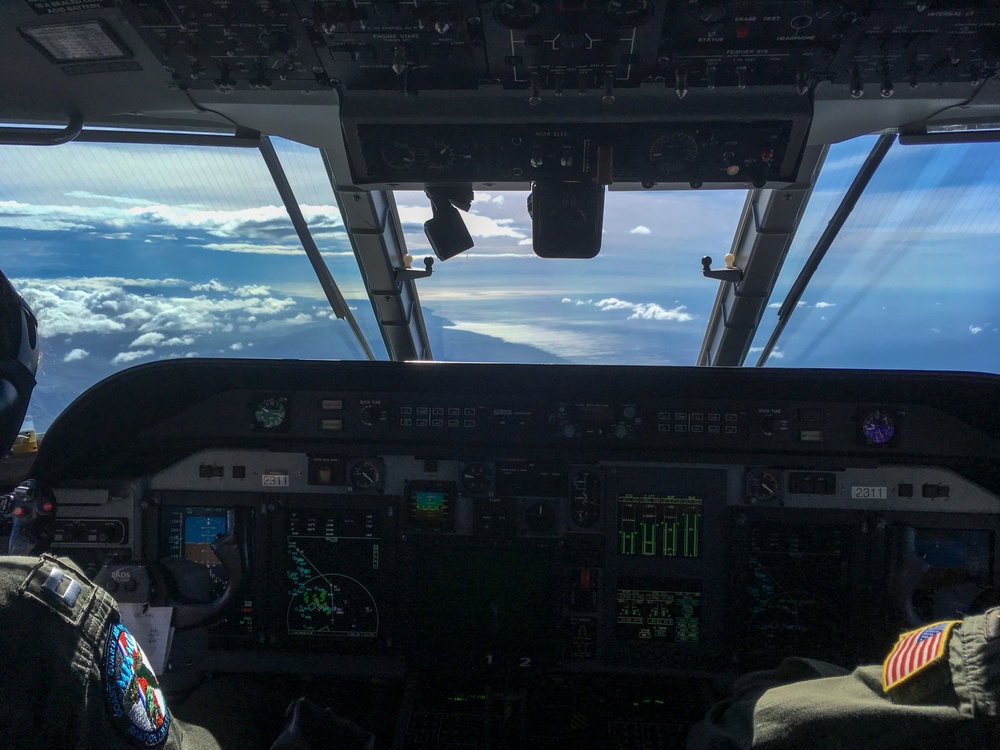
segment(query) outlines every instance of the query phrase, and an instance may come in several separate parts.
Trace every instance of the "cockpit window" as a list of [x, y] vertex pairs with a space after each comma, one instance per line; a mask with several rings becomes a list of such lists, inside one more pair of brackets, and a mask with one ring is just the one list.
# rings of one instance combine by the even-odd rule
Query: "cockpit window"
[[[0, 265], [36, 310], [43, 338], [42, 371], [29, 416], [40, 431], [83, 390], [115, 371], [135, 364], [173, 357], [235, 357], [361, 359], [367, 356], [348, 324], [334, 316], [258, 150], [250, 148], [76, 142], [58, 147], [0, 147]], [[434, 359], [457, 361], [694, 365], [719, 286], [701, 275], [701, 256], [713, 256], [717, 267], [730, 249], [747, 194], [742, 190], [608, 191], [601, 253], [594, 259], [542, 259], [533, 254], [525, 192], [480, 191], [465, 218], [476, 247], [434, 266], [433, 276], [416, 281]], [[768, 366], [945, 369], [1000, 372], [1000, 315], [994, 299], [1000, 263], [992, 241], [999, 229], [997, 184], [990, 167], [1000, 160], [1000, 144], [894, 146], [822, 263], [768, 361]], [[316, 243], [376, 359], [388, 356], [319, 151], [290, 141], [272, 140]], [[831, 146], [745, 364], [754, 365], [776, 322], [774, 315], [875, 141], [874, 135]], [[422, 192], [396, 192], [395, 202], [415, 269], [431, 251], [421, 225], [432, 215]]]
[[[470, 213], [463, 215], [476, 247], [435, 266], [434, 277], [420, 283], [420, 295], [435, 357], [441, 360], [694, 365], [719, 286], [701, 275], [701, 256], [708, 254], [720, 259], [728, 252], [746, 195], [745, 191], [609, 191], [606, 197], [602, 248], [595, 259], [541, 259], [532, 252], [531, 223], [526, 210], [526, 192], [478, 192]], [[417, 192], [395, 193], [408, 248], [416, 259], [431, 253], [421, 225], [432, 216], [426, 196]]]
[[[261, 156], [256, 149], [97, 143], [73, 143], [56, 147], [7, 147], [0, 149], [0, 255], [3, 269], [36, 312], [43, 341], [39, 380], [29, 412], [36, 430], [43, 430], [66, 405], [89, 386], [116, 371], [135, 364], [176, 357], [361, 358], [366, 357], [346, 321], [336, 319], [305, 254]], [[314, 172], [325, 175], [318, 152], [279, 141], [279, 151], [317, 244], [373, 348], [384, 348], [328, 181], [324, 196]]]
[[[813, 278], [767, 364], [782, 367], [929, 369], [1000, 372], [1000, 308], [997, 304], [997, 281], [1000, 277], [1000, 255], [996, 251], [996, 237], [1000, 229], [998, 181], [993, 166], [1000, 161], [1000, 143], [905, 146], [894, 144]], [[776, 322], [776, 312], [874, 141], [872, 136], [832, 146], [799, 231], [776, 285], [747, 362], [754, 365]]]

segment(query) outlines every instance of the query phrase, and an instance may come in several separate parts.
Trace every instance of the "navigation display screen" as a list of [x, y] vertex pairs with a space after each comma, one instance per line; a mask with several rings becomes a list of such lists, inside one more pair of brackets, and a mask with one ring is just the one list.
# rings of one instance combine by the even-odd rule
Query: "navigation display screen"
[[623, 494], [618, 496], [618, 513], [619, 553], [624, 556], [665, 557], [680, 557], [695, 558], [700, 556], [700, 532], [702, 524], [702, 501], [701, 497], [645, 494], [641, 495]]
[[288, 635], [349, 639], [375, 639], [379, 632], [381, 614], [379, 601], [383, 571], [382, 556], [383, 546], [380, 511], [352, 509], [326, 510], [294, 510], [289, 515], [287, 533], [286, 631]]
[[644, 642], [675, 643], [695, 643], [699, 642], [701, 592], [699, 582], [695, 580], [621, 579], [617, 589], [617, 628], [620, 636]]

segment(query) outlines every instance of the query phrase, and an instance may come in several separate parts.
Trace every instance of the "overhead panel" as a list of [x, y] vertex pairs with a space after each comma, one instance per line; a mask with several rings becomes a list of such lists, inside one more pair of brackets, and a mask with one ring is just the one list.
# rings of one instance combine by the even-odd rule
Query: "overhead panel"
[[801, 158], [809, 137], [814, 98], [842, 102], [835, 119], [840, 129], [850, 128], [852, 110], [867, 111], [858, 100], [898, 98], [908, 106], [888, 107], [875, 129], [917, 121], [971, 97], [979, 85], [997, 70], [1000, 48], [1000, 7], [983, 3], [773, 1], [685, 2], [536, 2], [529, 0], [374, 2], [335, 0], [239, 3], [228, 0], [134, 0], [119, 7], [170, 77], [173, 86], [208, 104], [245, 91], [303, 93], [337, 90], [351, 173], [339, 179], [361, 187], [392, 189], [439, 181], [507, 184], [556, 179], [660, 187], [783, 187], [800, 181]]

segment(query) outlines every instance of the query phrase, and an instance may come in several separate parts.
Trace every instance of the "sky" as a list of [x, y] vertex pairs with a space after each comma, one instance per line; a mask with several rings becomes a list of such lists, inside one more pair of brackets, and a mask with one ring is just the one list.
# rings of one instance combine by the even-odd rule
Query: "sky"
[[[51, 148], [0, 147], [0, 266], [37, 312], [42, 336], [42, 364], [30, 411], [34, 427], [41, 431], [84, 389], [123, 367], [174, 357], [364, 358], [348, 325], [333, 316], [259, 154], [254, 150], [80, 143]], [[691, 365], [697, 358], [719, 283], [702, 278], [700, 258], [707, 254], [720, 261], [729, 248], [747, 194], [742, 191], [611, 191], [607, 195], [601, 253], [594, 259], [541, 259], [533, 254], [524, 193], [479, 193], [466, 220], [476, 244], [472, 250], [435, 266], [434, 276], [417, 281], [435, 359], [462, 361]], [[786, 367], [868, 367], [1000, 371], [1000, 316], [997, 190], [997, 145], [893, 148], [808, 289], [768, 365]], [[274, 140], [316, 242], [378, 359], [387, 356], [318, 152], [302, 145]], [[750, 354], [752, 365], [776, 320], [774, 313], [875, 139], [865, 138], [832, 147]], [[416, 267], [430, 250], [421, 226], [431, 213], [422, 193], [398, 193], [395, 200]]]

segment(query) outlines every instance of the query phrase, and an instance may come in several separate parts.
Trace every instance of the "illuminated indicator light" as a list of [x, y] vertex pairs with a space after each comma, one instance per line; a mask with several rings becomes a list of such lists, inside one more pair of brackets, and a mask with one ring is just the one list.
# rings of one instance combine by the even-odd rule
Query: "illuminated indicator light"
[[736, 176], [740, 171], [740, 167], [737, 165], [731, 165], [726, 168], [726, 174], [729, 176]]
[[14, 507], [13, 514], [15, 516], [24, 516], [26, 512], [24, 508], [20, 506]]
[[749, 28], [745, 26], [741, 26], [736, 29], [736, 34], [737, 38], [742, 39], [746, 39], [749, 35]]
[[48, 501], [44, 503], [43, 502], [42, 509], [44, 512], [50, 512], [53, 510], [54, 506], [52, 502]]

